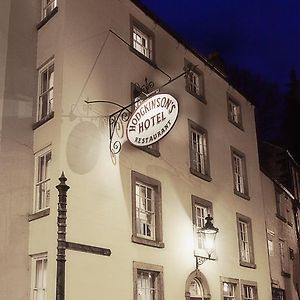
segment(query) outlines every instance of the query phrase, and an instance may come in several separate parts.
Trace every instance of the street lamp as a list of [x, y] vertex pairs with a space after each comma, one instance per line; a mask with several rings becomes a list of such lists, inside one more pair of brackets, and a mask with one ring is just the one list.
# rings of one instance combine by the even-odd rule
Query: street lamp
[[196, 256], [196, 264], [197, 270], [199, 265], [203, 264], [205, 260], [211, 260], [211, 256], [212, 254], [215, 250], [215, 242], [216, 236], [219, 230], [218, 228], [214, 227], [213, 223], [212, 222], [213, 218], [212, 218], [209, 213], [208, 216], [204, 219], [206, 219], [206, 222], [203, 227], [199, 229], [197, 233], [198, 233], [201, 238], [203, 242], [204, 249], [207, 253], [208, 257], [204, 257]]

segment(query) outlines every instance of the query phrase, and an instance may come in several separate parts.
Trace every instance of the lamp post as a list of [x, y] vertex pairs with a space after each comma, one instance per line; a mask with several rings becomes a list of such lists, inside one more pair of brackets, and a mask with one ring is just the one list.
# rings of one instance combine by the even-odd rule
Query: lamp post
[[208, 257], [204, 257], [196, 256], [196, 267], [198, 270], [198, 266], [202, 264], [207, 260], [211, 260], [211, 256], [212, 254], [215, 250], [215, 242], [216, 236], [219, 230], [218, 228], [214, 227], [213, 223], [212, 222], [213, 218], [212, 218], [209, 213], [208, 216], [204, 219], [206, 219], [206, 222], [203, 227], [198, 230], [198, 233], [202, 239], [204, 248], [207, 253]]

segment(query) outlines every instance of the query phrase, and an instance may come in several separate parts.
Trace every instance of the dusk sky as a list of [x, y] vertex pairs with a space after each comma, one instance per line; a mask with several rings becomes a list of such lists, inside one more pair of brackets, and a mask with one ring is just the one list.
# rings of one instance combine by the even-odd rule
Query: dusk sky
[[248, 1], [232, 0], [228, 1], [220, 0], [203, 1], [199, 0], [140, 0], [144, 5], [181, 37], [202, 54], [206, 55], [214, 51], [219, 52], [227, 64], [234, 64], [258, 74], [267, 81], [278, 83], [281, 89], [285, 89], [289, 76], [290, 69], [294, 68], [300, 78], [300, 0], [256, 0]]

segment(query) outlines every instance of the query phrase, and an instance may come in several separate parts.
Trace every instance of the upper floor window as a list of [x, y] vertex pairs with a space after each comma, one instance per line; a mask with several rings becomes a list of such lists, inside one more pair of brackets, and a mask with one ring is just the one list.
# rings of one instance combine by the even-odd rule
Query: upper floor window
[[38, 95], [37, 119], [37, 121], [43, 120], [53, 112], [53, 98], [54, 76], [54, 61], [52, 60], [39, 70]]
[[273, 287], [272, 288], [272, 299], [277, 300], [286, 300], [285, 290]]
[[186, 77], [185, 87], [186, 91], [193, 95], [195, 97], [205, 102], [204, 95], [204, 76], [200, 69], [194, 66], [189, 62], [185, 59], [185, 69], [189, 69], [189, 70], [186, 74], [185, 79]]
[[231, 146], [232, 166], [233, 171], [234, 187], [234, 193], [244, 198], [249, 199], [248, 192], [247, 176], [246, 169], [246, 163], [245, 156], [243, 153], [232, 147]]
[[210, 175], [209, 161], [208, 148], [208, 144], [207, 131], [189, 119], [189, 128], [190, 150], [190, 169], [191, 173], [201, 178], [209, 181], [211, 180]]
[[132, 206], [133, 210], [132, 214], [133, 218], [133, 233], [132, 240], [135, 242], [157, 247], [163, 247], [162, 238], [162, 227], [161, 204], [161, 186], [159, 181], [136, 172], [132, 171]]
[[36, 255], [33, 257], [32, 276], [33, 287], [32, 288], [32, 300], [46, 300], [47, 294], [47, 262], [48, 264], [47, 256], [46, 254], [42, 254], [40, 255]]
[[205, 249], [205, 247], [202, 235], [197, 234], [201, 228], [204, 227], [206, 220], [205, 218], [209, 215], [213, 216], [212, 205], [213, 204], [209, 201], [192, 195], [192, 206], [193, 222], [194, 226], [195, 254], [202, 257], [207, 257], [207, 252]]
[[57, 6], [57, 0], [42, 0], [42, 8], [41, 17], [42, 21], [44, 19], [51, 14], [51, 13]]
[[131, 44], [132, 48], [141, 58], [145, 59], [149, 62], [154, 62], [154, 35], [152, 31], [151, 31], [145, 26], [133, 17], [131, 17]]
[[162, 279], [163, 272], [163, 268], [160, 266], [149, 264], [134, 262], [133, 268], [134, 276], [134, 300], [163, 300], [163, 277]]
[[241, 129], [243, 128], [242, 125], [242, 119], [241, 106], [239, 102], [231, 97], [232, 96], [228, 96], [227, 100], [228, 106], [228, 120], [235, 125]]
[[237, 223], [239, 247], [240, 257], [240, 265], [248, 267], [255, 268], [254, 255], [254, 251], [252, 235], [252, 230], [251, 219], [247, 217], [237, 213]]
[[289, 258], [289, 252], [288, 247], [286, 241], [279, 239], [279, 247], [281, 266], [281, 273], [283, 276], [290, 277], [290, 273]]
[[34, 212], [37, 212], [46, 208], [49, 207], [50, 195], [50, 178], [51, 156], [51, 149], [47, 149], [43, 151], [36, 154], [35, 161], [35, 195], [34, 208]]
[[276, 197], [276, 216], [283, 221], [288, 223], [288, 224], [292, 226], [292, 201], [286, 193], [282, 190], [276, 187], [275, 189]]

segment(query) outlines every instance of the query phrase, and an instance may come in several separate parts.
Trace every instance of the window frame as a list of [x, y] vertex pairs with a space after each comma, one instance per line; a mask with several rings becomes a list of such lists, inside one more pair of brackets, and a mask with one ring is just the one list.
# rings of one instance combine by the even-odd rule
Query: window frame
[[[230, 146], [231, 152], [232, 170], [233, 178], [234, 194], [235, 194], [247, 200], [250, 200], [249, 192], [248, 179], [246, 163], [246, 157], [244, 153], [238, 150], [232, 146]], [[242, 174], [243, 184], [243, 192], [239, 191], [237, 188], [235, 170], [235, 165], [234, 158], [235, 156], [239, 158], [241, 161]]]
[[[39, 68], [38, 69], [38, 83], [37, 100], [36, 113], [35, 124], [33, 125], [33, 129], [34, 129], [46, 122], [54, 116], [54, 98], [55, 76], [55, 65], [54, 56], [47, 61]], [[46, 90], [48, 91], [42, 91], [42, 77], [45, 72], [48, 72], [51, 67], [53, 67], [53, 82], [51, 87]], [[54, 96], [50, 99], [51, 104], [48, 103], [49, 100], [47, 98], [47, 105], [46, 110], [47, 112], [43, 117], [42, 113], [43, 109], [43, 102], [42, 98], [44, 95], [48, 95], [51, 91], [53, 95]], [[47, 77], [47, 84], [48, 86], [50, 80]]]
[[[50, 3], [47, 4], [47, 0], [42, 0], [41, 3], [41, 21], [45, 19], [51, 15], [53, 11], [57, 8], [57, 4], [58, 0], [50, 0]], [[54, 4], [50, 11], [47, 14], [47, 7], [52, 6], [52, 3], [54, 3]]]
[[[205, 249], [199, 247], [199, 237], [197, 234], [199, 227], [197, 224], [197, 206], [200, 207], [207, 209], [207, 214], [210, 214], [213, 218], [213, 206], [212, 202], [194, 195], [191, 195], [192, 209], [193, 232], [194, 238], [194, 255], [197, 256], [208, 258], [208, 255]], [[214, 251], [211, 257], [211, 259], [216, 259], [215, 256], [215, 251]]]
[[[185, 90], [194, 97], [196, 98], [205, 104], [207, 103], [205, 95], [205, 85], [204, 72], [203, 72], [197, 67], [195, 67], [186, 74], [185, 79]], [[199, 84], [198, 83], [199, 93], [195, 92], [190, 88], [190, 84], [194, 85], [194, 83], [191, 83], [191, 81], [189, 75], [192, 74], [193, 74], [197, 76]], [[188, 67], [193, 66], [193, 65], [190, 61], [185, 58], [184, 61], [184, 68], [186, 71]]]
[[155, 298], [155, 300], [164, 300], [164, 292], [163, 271], [163, 266], [151, 264], [140, 262], [133, 261], [133, 298], [134, 300], [138, 300], [138, 276], [139, 272], [151, 273], [156, 275], [156, 280], [155, 284], [158, 286], [157, 291], [158, 289], [158, 294]]
[[[143, 146], [139, 147], [135, 146], [136, 148], [140, 149], [149, 154], [154, 156], [155, 157], [160, 157], [159, 144], [159, 142], [156, 142], [151, 145], [147, 146]], [[136, 96], [135, 93], [142, 93], [142, 91], [139, 92], [139, 88], [136, 84], [132, 83], [131, 84], [131, 104], [132, 102], [131, 108], [131, 112], [135, 112], [134, 111], [136, 108], [135, 103], [134, 103], [139, 96]]]
[[[48, 261], [48, 255], [45, 251], [45, 253], [43, 253], [31, 255], [32, 262], [31, 267], [31, 293], [30, 291], [31, 296], [30, 299], [36, 299], [35, 295], [38, 288], [36, 287], [38, 278], [37, 277], [38, 272], [37, 269], [37, 263], [38, 261], [42, 261], [43, 272], [42, 277], [42, 285], [44, 284], [44, 280], [46, 279], [46, 283], [45, 288], [43, 285], [42, 289], [44, 290], [44, 294], [43, 299], [46, 300], [47, 296], [47, 281]], [[46, 266], [44, 269], [45, 263], [46, 260]]]
[[239, 288], [240, 290], [239, 284], [239, 280], [234, 278], [222, 277], [220, 277], [221, 287], [221, 296], [222, 300], [224, 300], [224, 297], [228, 298], [228, 296], [225, 296], [224, 293], [224, 283], [230, 284], [234, 286], [234, 289], [235, 293], [234, 298], [231, 298], [235, 300], [240, 300], [240, 293]]
[[[211, 181], [212, 179], [210, 175], [210, 166], [209, 147], [209, 143], [208, 134], [207, 130], [202, 127], [196, 123], [189, 119], [188, 121], [189, 133], [189, 148], [190, 168], [190, 173], [198, 177], [207, 181]], [[193, 132], [195, 132], [199, 134], [200, 135], [204, 135], [206, 144], [206, 154], [204, 157], [204, 169], [205, 173], [203, 173], [197, 170], [193, 161]]]
[[[254, 250], [253, 236], [252, 223], [250, 218], [239, 213], [236, 213], [237, 231], [238, 236], [239, 256], [239, 260], [240, 266], [256, 269]], [[242, 242], [240, 234], [240, 222], [242, 222], [246, 224], [248, 239], [248, 241], [249, 261], [243, 260], [242, 249], [241, 244]]]
[[[241, 290], [241, 296], [242, 300], [258, 300], [258, 299], [257, 282], [253, 281], [244, 280], [240, 280]], [[249, 287], [253, 288], [253, 299], [245, 298], [245, 293], [244, 287]]]
[[[236, 126], [237, 127], [242, 130], [244, 130], [243, 126], [242, 109], [241, 103], [235, 98], [233, 97], [229, 94], [227, 94], [227, 106], [228, 118], [229, 122]], [[238, 117], [238, 121], [236, 122], [232, 116], [231, 105], [232, 104], [239, 109]]]
[[[148, 63], [155, 67], [155, 36], [153, 31], [152, 31], [137, 19], [134, 16], [130, 15], [130, 45], [129, 49], [139, 57]], [[134, 27], [135, 28], [139, 31], [146, 37], [149, 44], [150, 44], [149, 51], [149, 57], [136, 49], [134, 46], [134, 39], [133, 35], [134, 31]]]
[[[161, 185], [160, 181], [137, 172], [132, 170], [131, 173], [131, 183], [132, 191], [131, 189], [132, 199], [132, 242], [149, 246], [160, 248], [164, 247], [163, 239], [162, 222], [162, 210], [161, 189]], [[140, 236], [139, 236], [137, 227], [136, 206], [136, 183], [138, 182], [142, 183], [149, 187], [153, 188], [155, 197], [154, 202], [154, 216], [155, 220], [154, 239], [150, 239]]]
[[[51, 145], [50, 145], [35, 153], [34, 158], [34, 191], [33, 196], [34, 194], [33, 209], [33, 215], [40, 217], [48, 215], [50, 211], [50, 207], [51, 187], [51, 167], [53, 156]], [[46, 197], [45, 201], [45, 205], [41, 205], [41, 208], [38, 207], [37, 202], [38, 193], [37, 190], [38, 186], [45, 184], [46, 186], [46, 195], [42, 197]], [[40, 164], [41, 160], [41, 158], [45, 158], [45, 163], [47, 162], [46, 158], [50, 153], [50, 165], [46, 165], [44, 164], [45, 169], [43, 169], [43, 173], [45, 173], [41, 176], [48, 175], [47, 178], [43, 178], [42, 180], [39, 180], [39, 173], [42, 167]], [[49, 199], [47, 204], [47, 194], [49, 190]], [[47, 172], [46, 173], [46, 168], [48, 168]]]

